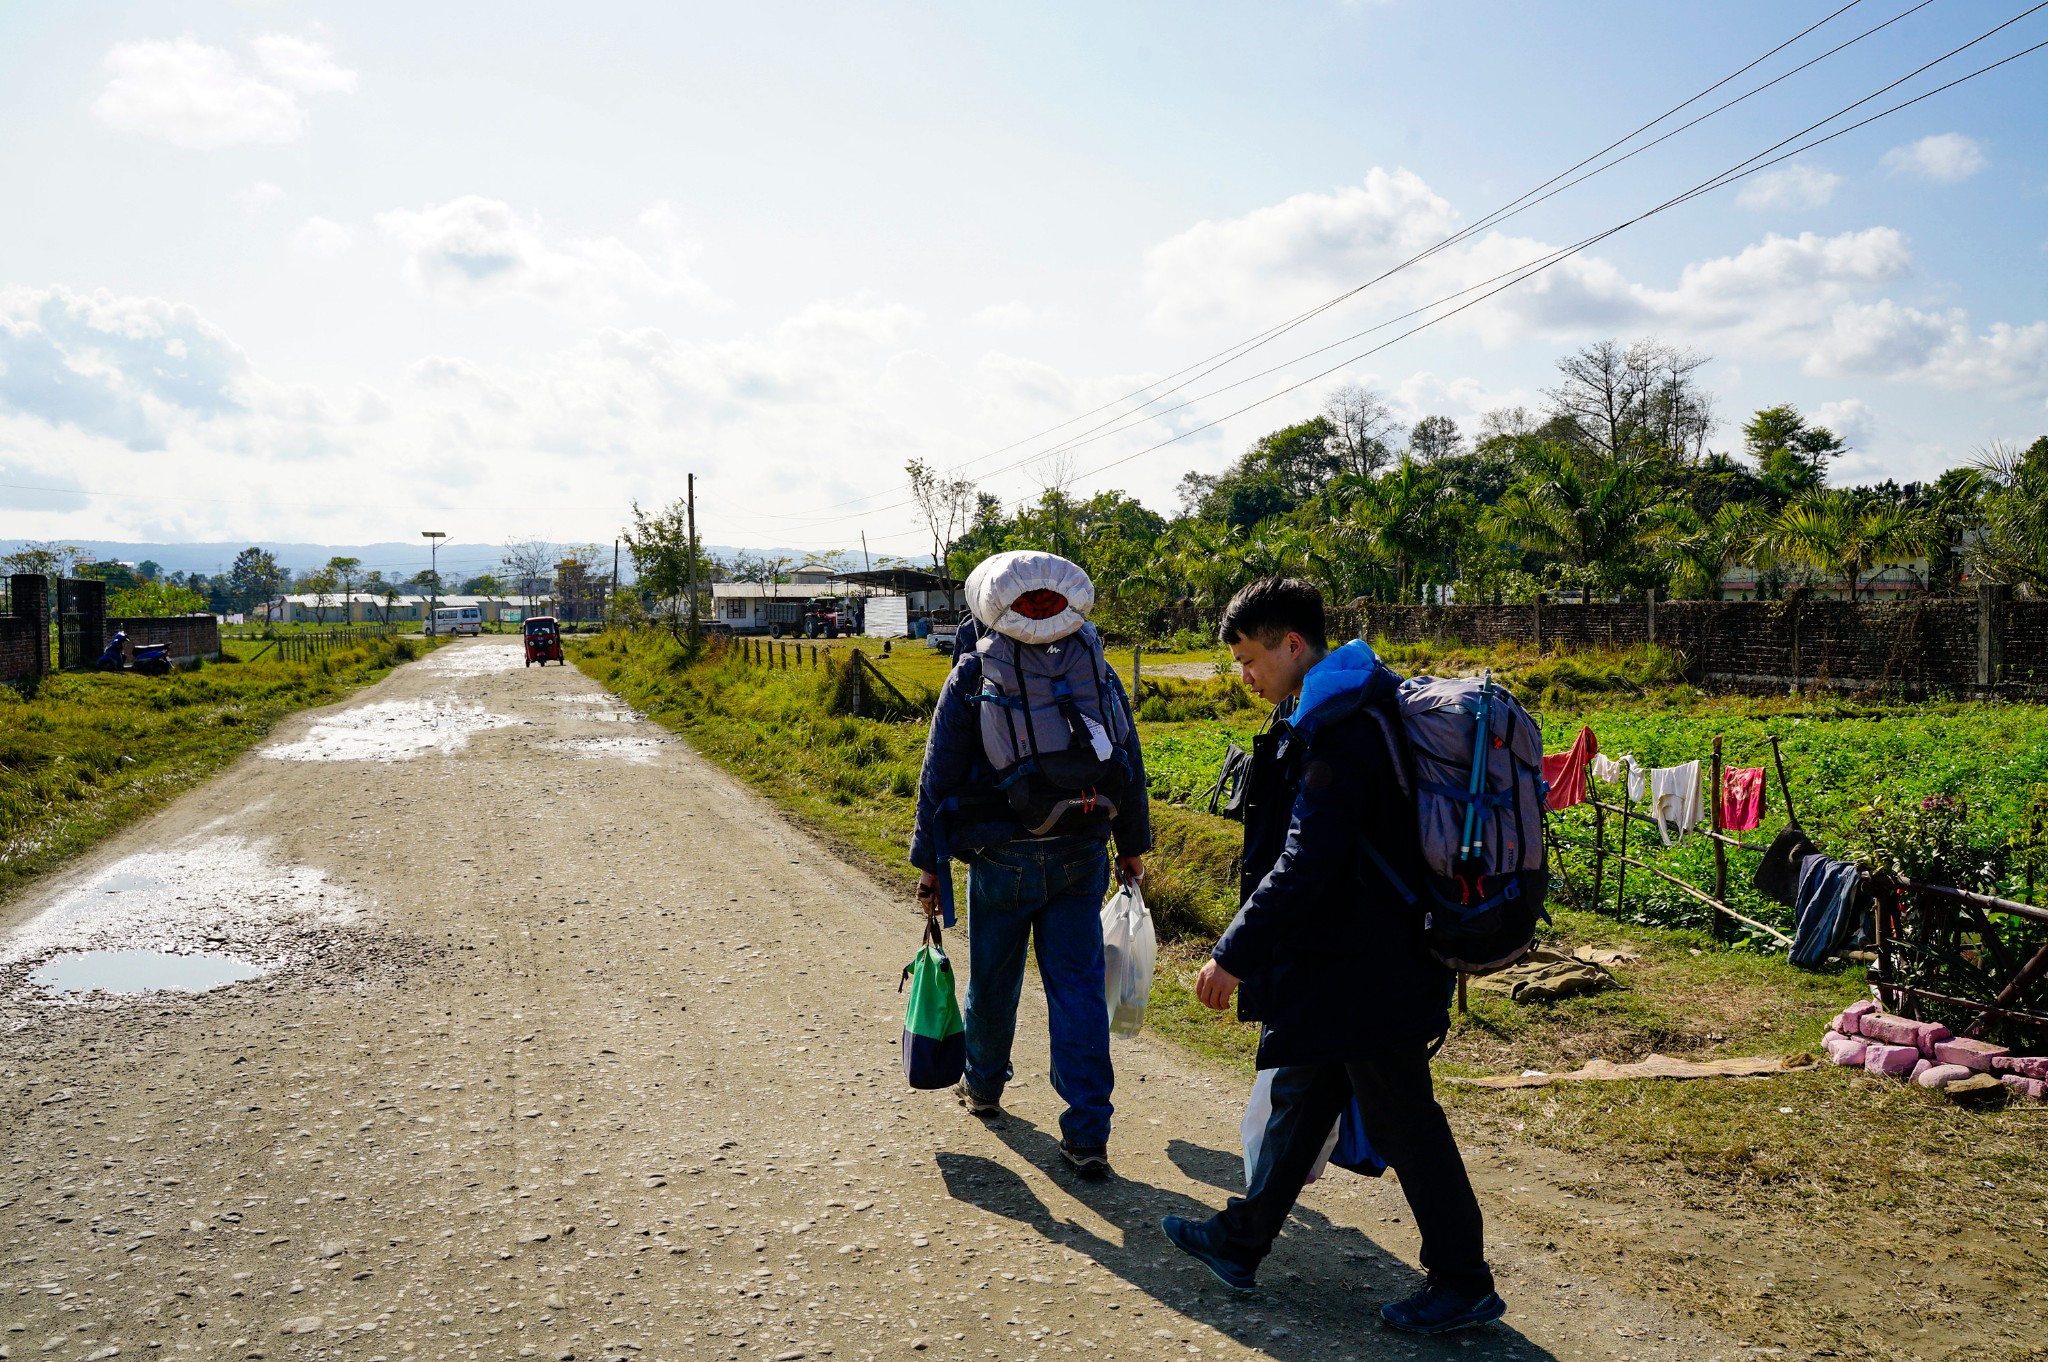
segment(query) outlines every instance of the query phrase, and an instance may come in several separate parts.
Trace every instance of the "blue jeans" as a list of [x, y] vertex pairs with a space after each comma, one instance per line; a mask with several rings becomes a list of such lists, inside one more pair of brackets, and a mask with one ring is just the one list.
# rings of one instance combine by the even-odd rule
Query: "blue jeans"
[[1033, 945], [1050, 1012], [1051, 1083], [1068, 1108], [1061, 1117], [1061, 1133], [1075, 1145], [1106, 1145], [1110, 1130], [1112, 1086], [1101, 913], [1111, 870], [1105, 842], [1095, 838], [1067, 837], [1003, 844], [978, 852], [969, 868], [969, 974], [965, 1012], [967, 1059], [965, 1081], [979, 1096], [998, 1099], [1012, 1074], [1011, 1054], [1024, 971], [1027, 936]]

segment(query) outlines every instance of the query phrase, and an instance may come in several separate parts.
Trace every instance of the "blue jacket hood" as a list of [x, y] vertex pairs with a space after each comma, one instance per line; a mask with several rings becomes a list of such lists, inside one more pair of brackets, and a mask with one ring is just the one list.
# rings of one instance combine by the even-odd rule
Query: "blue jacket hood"
[[1331, 652], [1307, 673], [1289, 721], [1298, 730], [1306, 732], [1316, 723], [1318, 708], [1331, 700], [1363, 689], [1381, 664], [1376, 654], [1364, 640], [1354, 640]]

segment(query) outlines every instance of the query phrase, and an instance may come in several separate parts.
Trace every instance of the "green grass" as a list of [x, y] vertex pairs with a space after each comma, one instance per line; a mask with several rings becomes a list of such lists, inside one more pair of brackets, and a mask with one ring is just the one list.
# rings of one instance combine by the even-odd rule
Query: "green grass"
[[430, 647], [423, 640], [390, 640], [335, 650], [311, 662], [222, 662], [161, 677], [90, 672], [52, 674], [33, 686], [0, 686], [0, 902], [10, 897], [37, 876], [229, 764], [288, 713], [341, 698]]

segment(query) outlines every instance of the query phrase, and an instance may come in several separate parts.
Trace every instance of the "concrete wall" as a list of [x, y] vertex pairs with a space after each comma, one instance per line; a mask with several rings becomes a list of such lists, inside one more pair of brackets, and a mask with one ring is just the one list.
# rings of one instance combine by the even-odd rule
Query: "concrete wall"
[[1746, 689], [1817, 687], [1983, 695], [2048, 696], [2048, 602], [2012, 600], [2002, 588], [1984, 588], [1977, 597], [1878, 604], [1804, 598], [1751, 602], [1680, 602], [1522, 606], [1365, 606], [1331, 611], [1332, 638], [1385, 636], [1399, 642], [1450, 640], [1471, 644], [1522, 643], [1547, 648], [1627, 647], [1652, 642], [1681, 654], [1695, 683]]

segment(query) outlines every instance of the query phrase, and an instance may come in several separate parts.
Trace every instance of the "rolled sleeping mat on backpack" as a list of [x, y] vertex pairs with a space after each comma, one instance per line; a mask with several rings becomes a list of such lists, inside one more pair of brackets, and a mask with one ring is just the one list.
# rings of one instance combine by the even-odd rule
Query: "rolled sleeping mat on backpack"
[[967, 578], [965, 593], [968, 606], [979, 625], [1025, 644], [1055, 643], [1079, 630], [1096, 597], [1092, 581], [1080, 566], [1058, 555], [1036, 550], [1018, 550], [995, 554], [978, 565]]

